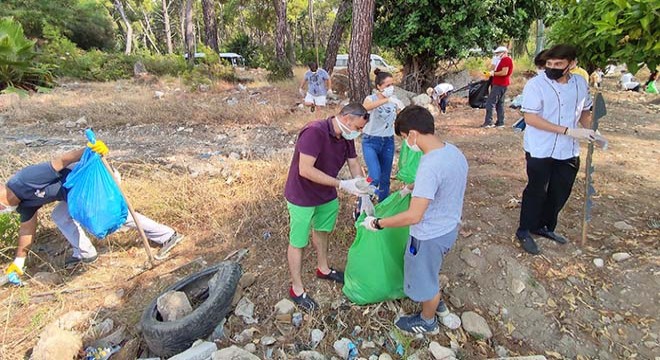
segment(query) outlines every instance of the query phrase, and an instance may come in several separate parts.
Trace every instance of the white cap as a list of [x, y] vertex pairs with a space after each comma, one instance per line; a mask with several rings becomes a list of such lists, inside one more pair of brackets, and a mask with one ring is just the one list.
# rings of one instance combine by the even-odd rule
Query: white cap
[[508, 54], [508, 49], [504, 46], [501, 46], [497, 48], [492, 52], [494, 53], [498, 53], [507, 52]]

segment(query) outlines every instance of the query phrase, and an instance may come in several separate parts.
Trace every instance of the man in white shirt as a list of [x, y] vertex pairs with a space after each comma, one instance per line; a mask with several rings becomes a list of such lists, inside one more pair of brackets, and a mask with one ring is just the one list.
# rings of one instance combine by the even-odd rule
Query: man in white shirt
[[445, 114], [449, 96], [450, 92], [454, 90], [454, 86], [449, 83], [441, 83], [432, 88], [428, 88], [427, 93], [434, 101], [434, 102], [439, 108], [443, 114]]
[[590, 111], [592, 103], [587, 82], [581, 77], [570, 73], [571, 68], [576, 66], [577, 50], [569, 45], [556, 45], [544, 54], [546, 61], [545, 72], [529, 80], [523, 91], [522, 111], [527, 125], [524, 135], [524, 148], [526, 155], [528, 182], [523, 194], [519, 226], [516, 236], [525, 251], [537, 255], [540, 251], [531, 233], [563, 244], [567, 243], [567, 239], [554, 232], [557, 225], [557, 217], [570, 195], [579, 167], [580, 140], [594, 141], [596, 134], [591, 128], [591, 116]]
[[621, 70], [622, 75], [620, 79], [620, 83], [622, 87], [623, 90], [630, 91], [639, 91], [640, 89], [640, 83], [636, 80], [632, 74], [625, 69]]

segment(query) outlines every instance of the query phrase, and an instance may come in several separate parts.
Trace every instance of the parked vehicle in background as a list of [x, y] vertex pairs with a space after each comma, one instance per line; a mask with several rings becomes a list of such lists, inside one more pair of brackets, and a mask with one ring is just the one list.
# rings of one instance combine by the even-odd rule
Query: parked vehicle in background
[[234, 53], [220, 53], [219, 55], [220, 59], [224, 61], [233, 67], [240, 68], [244, 68], [245, 66], [245, 61], [244, 57], [238, 54]]
[[[371, 54], [370, 56], [371, 74], [377, 68], [383, 71], [389, 72], [391, 73], [398, 72], [397, 68], [388, 64], [380, 55]], [[339, 70], [346, 69], [348, 65], [348, 54], [339, 54], [336, 58], [336, 62], [334, 70]]]

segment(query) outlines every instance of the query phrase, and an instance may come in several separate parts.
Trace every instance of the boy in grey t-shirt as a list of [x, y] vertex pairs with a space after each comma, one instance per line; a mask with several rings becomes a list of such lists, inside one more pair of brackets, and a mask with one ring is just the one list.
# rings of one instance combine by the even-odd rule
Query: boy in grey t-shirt
[[439, 283], [439, 275], [444, 255], [450, 250], [457, 238], [460, 222], [467, 179], [468, 165], [463, 153], [452, 144], [446, 143], [434, 135], [434, 118], [428, 110], [419, 106], [408, 106], [399, 114], [395, 123], [395, 133], [404, 138], [404, 143], [413, 151], [423, 152], [416, 178], [409, 210], [384, 219], [368, 216], [362, 225], [369, 230], [376, 231], [388, 227], [400, 227], [410, 225], [410, 236], [404, 256], [404, 291], [409, 298], [423, 304], [421, 313], [399, 318], [395, 324], [399, 329], [409, 333], [437, 333], [439, 329], [436, 314], [440, 317], [444, 325], [454, 330], [460, 326], [460, 319], [454, 314], [450, 313], [441, 298]]

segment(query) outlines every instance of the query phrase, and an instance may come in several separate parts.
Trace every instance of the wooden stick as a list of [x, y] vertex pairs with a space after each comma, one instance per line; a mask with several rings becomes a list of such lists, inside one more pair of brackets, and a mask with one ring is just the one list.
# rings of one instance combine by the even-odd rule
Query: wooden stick
[[101, 159], [105, 167], [118, 187], [120, 192], [126, 203], [131, 216], [142, 239], [143, 245], [146, 253], [148, 257], [149, 262], [152, 268], [154, 265], [154, 259], [151, 252], [148, 239], [145, 234], [141, 225], [129, 200], [122, 189], [121, 185], [118, 180], [114, 175], [113, 171], [106, 159], [101, 155]]
[[589, 213], [588, 204], [591, 196], [590, 193], [590, 188], [592, 177], [591, 167], [592, 165], [592, 160], [594, 149], [594, 145], [591, 141], [588, 146], [588, 150], [586, 158], [585, 177], [585, 196], [583, 216], [582, 229], [581, 245], [584, 246], [587, 240], [588, 225], [589, 219], [588, 220]]

